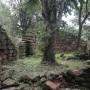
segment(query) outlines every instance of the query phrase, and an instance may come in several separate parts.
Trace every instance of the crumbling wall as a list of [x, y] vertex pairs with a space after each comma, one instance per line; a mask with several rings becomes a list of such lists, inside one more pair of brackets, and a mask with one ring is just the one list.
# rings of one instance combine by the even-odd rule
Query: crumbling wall
[[35, 53], [36, 45], [36, 34], [34, 33], [30, 33], [25, 35], [22, 37], [22, 40], [19, 44], [19, 58], [27, 57], [34, 54]]
[[1, 26], [0, 29], [0, 55], [2, 59], [2, 63], [6, 63], [5, 64], [10, 61], [15, 60], [16, 60], [17, 56], [17, 51], [14, 45], [10, 39], [5, 31]]
[[25, 56], [25, 48], [26, 48], [24, 40], [23, 42], [22, 40], [19, 44], [18, 50], [18, 54], [20, 59], [25, 58], [26, 54]]
[[[71, 35], [73, 34], [67, 34], [69, 35], [65, 35], [64, 37], [58, 36], [60, 37], [56, 37], [54, 45], [55, 47], [56, 52], [72, 52], [76, 50], [77, 42], [77, 36]], [[82, 40], [81, 41], [79, 49], [80, 52], [84, 52], [86, 50], [84, 50], [86, 46], [85, 42]]]

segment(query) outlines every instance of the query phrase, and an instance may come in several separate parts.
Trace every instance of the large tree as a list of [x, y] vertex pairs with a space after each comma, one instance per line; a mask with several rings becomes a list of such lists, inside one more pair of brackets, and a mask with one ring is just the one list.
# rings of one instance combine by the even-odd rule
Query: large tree
[[54, 0], [41, 0], [42, 8], [42, 15], [45, 21], [46, 29], [46, 33], [48, 33], [48, 34], [45, 46], [44, 52], [43, 59], [42, 63], [49, 64], [55, 64], [56, 63], [55, 59], [55, 55], [54, 44], [56, 34], [58, 30], [58, 27], [60, 23], [64, 9], [65, 0], [58, 0], [60, 1]]
[[[25, 6], [25, 0], [14, 0], [11, 2], [12, 1], [9, 2], [11, 6], [11, 8], [10, 6], [11, 10], [12, 14], [13, 12], [12, 17], [17, 18], [14, 20], [15, 19], [12, 19], [14, 23], [16, 21], [17, 25], [16, 27], [18, 27], [20, 31], [21, 29], [22, 31], [22, 35], [24, 35], [29, 27], [30, 25], [30, 18], [27, 12], [27, 10]], [[16, 26], [14, 26], [14, 27], [15, 27]], [[17, 19], [17, 21], [16, 20]]]
[[[85, 3], [86, 7], [86, 14], [82, 22], [80, 21], [82, 20], [81, 16], [82, 12], [81, 14], [82, 10], [82, 5], [84, 2], [84, 0], [41, 0], [42, 8], [42, 15], [45, 21], [46, 27], [46, 31], [48, 34], [48, 38], [47, 38], [44, 51], [43, 60], [42, 62], [47, 63], [47, 62], [50, 63], [55, 63], [55, 56], [54, 43], [55, 37], [58, 32], [58, 27], [60, 27], [61, 21], [62, 16], [68, 12], [69, 13], [74, 9], [79, 10], [79, 26], [80, 24], [83, 25], [83, 24], [87, 18], [89, 13], [88, 12], [88, 7], [87, 9], [88, 5], [87, 7], [88, 0], [85, 1], [86, 5]], [[81, 33], [80, 35], [82, 27], [81, 25], [79, 28], [78, 42], [80, 41], [80, 37]], [[80, 5], [80, 6], [77, 5], [81, 4]]]
[[77, 9], [76, 9], [78, 12], [78, 20], [79, 30], [78, 34], [77, 47], [76, 48], [78, 49], [80, 45], [81, 38], [83, 26], [88, 18], [89, 18], [90, 14], [90, 9], [89, 11], [90, 7], [89, 9], [90, 1], [90, 0], [79, 0], [77, 4]]

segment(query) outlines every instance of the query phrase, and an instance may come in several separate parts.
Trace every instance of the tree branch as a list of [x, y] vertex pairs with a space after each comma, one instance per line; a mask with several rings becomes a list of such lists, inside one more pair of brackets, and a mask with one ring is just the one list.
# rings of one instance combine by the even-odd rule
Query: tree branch
[[86, 0], [86, 15], [88, 12], [88, 0]]
[[90, 12], [88, 12], [84, 18], [82, 22], [82, 24], [84, 24], [86, 19], [90, 16]]
[[61, 25], [60, 24], [61, 19], [64, 8], [64, 6], [65, 0], [61, 0], [60, 3], [59, 10], [57, 18], [57, 26]]

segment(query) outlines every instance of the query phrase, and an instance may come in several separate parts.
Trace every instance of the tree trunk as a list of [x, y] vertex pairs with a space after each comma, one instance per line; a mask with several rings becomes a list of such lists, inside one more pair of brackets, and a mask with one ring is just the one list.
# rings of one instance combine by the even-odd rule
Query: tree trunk
[[43, 60], [42, 63], [47, 64], [55, 64], [55, 55], [54, 44], [54, 40], [52, 35], [49, 39], [48, 45], [46, 45], [43, 56]]
[[1, 74], [2, 70], [1, 67], [2, 69], [1, 64], [1, 56], [0, 59], [0, 88], [1, 86]]
[[81, 39], [82, 29], [82, 25], [79, 26], [79, 31], [78, 36], [76, 49], [79, 49]]
[[[47, 30], [46, 31], [49, 35], [50, 33], [50, 36], [47, 41], [48, 41], [48, 45], [46, 45], [44, 50], [43, 59], [42, 63], [53, 64], [57, 63], [55, 61], [55, 55], [54, 44], [55, 38], [57, 31], [58, 26], [61, 20], [64, 8], [64, 4], [65, 0], [60, 0], [58, 3], [60, 3], [60, 5], [57, 10], [57, 4], [58, 6], [57, 2], [57, 0], [41, 0], [42, 8], [42, 15], [45, 20], [46, 26], [47, 24]], [[59, 9], [61, 10], [58, 10]]]
[[[43, 64], [56, 64], [56, 61], [55, 61], [55, 49], [54, 50], [55, 32], [52, 32], [53, 30], [51, 30], [51, 32], [48, 33], [50, 34], [50, 37], [48, 37], [48, 45], [45, 45], [44, 54], [43, 54], [43, 59], [42, 62]], [[49, 30], [48, 30], [49, 31]]]

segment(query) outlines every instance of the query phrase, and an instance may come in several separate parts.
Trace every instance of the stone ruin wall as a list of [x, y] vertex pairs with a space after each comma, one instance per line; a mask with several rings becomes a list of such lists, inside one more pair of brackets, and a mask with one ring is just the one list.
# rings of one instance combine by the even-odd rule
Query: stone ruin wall
[[17, 56], [17, 51], [14, 45], [10, 39], [5, 31], [1, 26], [0, 28], [0, 57], [2, 60], [2, 65], [4, 63], [5, 64], [9, 62], [9, 61], [13, 61], [16, 60]]
[[[19, 44], [19, 58], [23, 58], [34, 54], [35, 53], [36, 45], [36, 34], [31, 32], [32, 33], [27, 34], [22, 37], [22, 40]], [[28, 52], [28, 56], [27, 54]]]
[[[56, 52], [60, 52], [58, 53], [63, 52], [72, 52], [76, 50], [77, 39], [78, 38], [72, 35], [68, 35], [68, 36], [63, 37], [65, 38], [59, 37], [58, 36], [55, 40], [55, 43], [54, 44]], [[86, 45], [84, 41], [80, 41], [83, 43], [80, 43], [80, 47], [79, 50], [80, 52], [84, 52], [85, 46]]]

